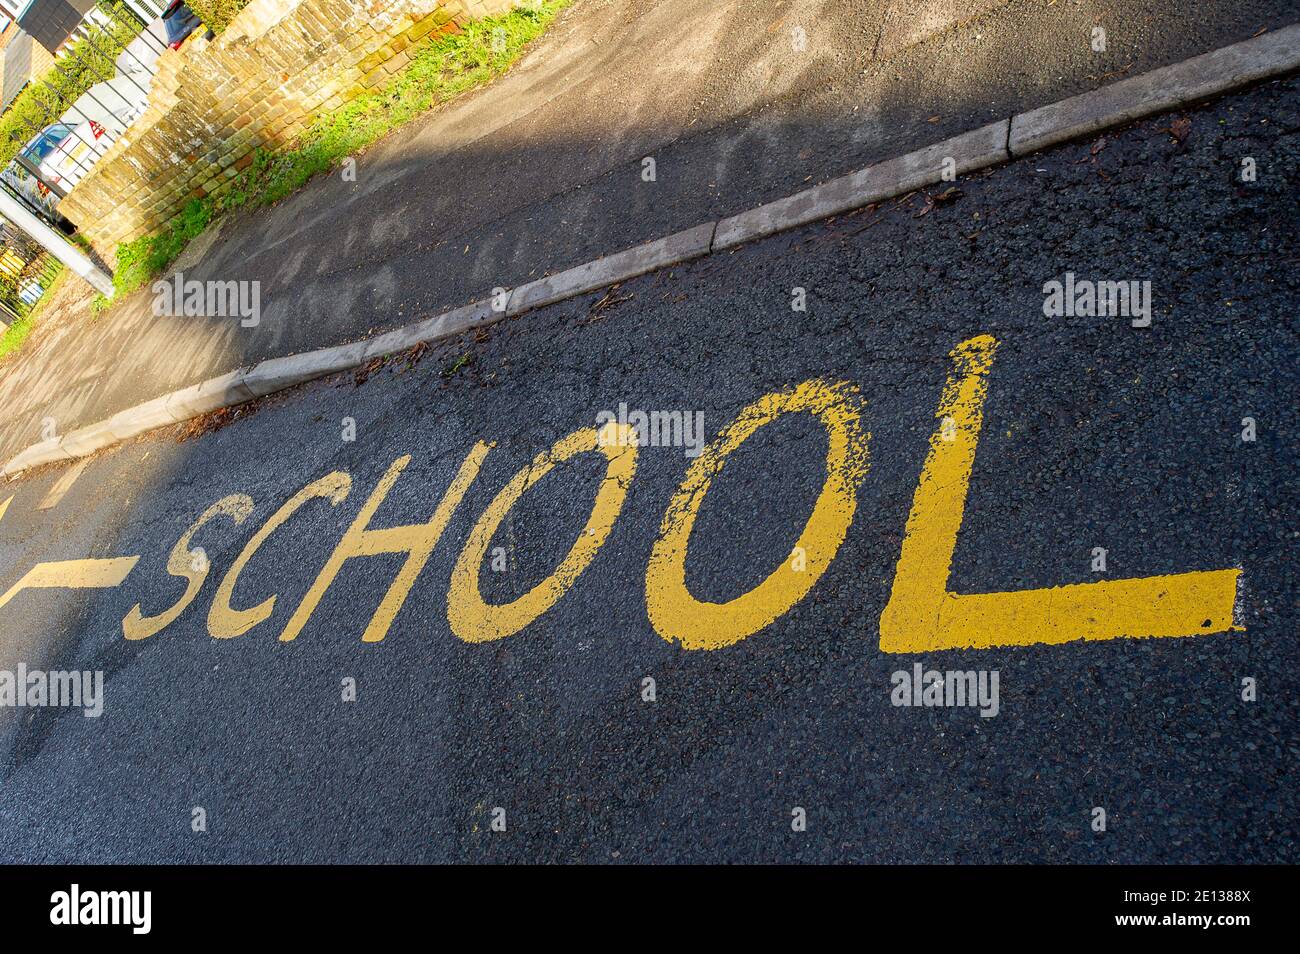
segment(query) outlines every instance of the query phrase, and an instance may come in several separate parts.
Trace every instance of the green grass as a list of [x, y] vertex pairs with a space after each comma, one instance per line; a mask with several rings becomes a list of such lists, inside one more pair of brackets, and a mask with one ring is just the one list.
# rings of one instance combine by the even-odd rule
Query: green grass
[[[135, 290], [164, 269], [179, 256], [187, 244], [205, 230], [213, 218], [214, 206], [213, 202], [194, 199], [187, 203], [181, 214], [173, 219], [166, 231], [118, 245], [117, 264], [113, 277], [116, 298]], [[96, 315], [106, 306], [107, 300], [98, 295], [93, 306]]]
[[[268, 206], [292, 194], [316, 175], [335, 169], [380, 139], [439, 104], [485, 84], [506, 71], [571, 0], [543, 0], [535, 9], [523, 8], [472, 23], [460, 33], [437, 36], [414, 52], [407, 67], [386, 84], [315, 119], [290, 148], [274, 153], [259, 148], [251, 164], [235, 178], [227, 194], [217, 199], [192, 200], [163, 232], [118, 245], [114, 278], [115, 298], [131, 293], [167, 268], [191, 241], [220, 215], [240, 208]], [[96, 314], [107, 306], [107, 300], [96, 299]]]
[[191, 9], [200, 19], [205, 26], [217, 34], [223, 32], [230, 22], [247, 4], [250, 0], [193, 0], [188, 4]]
[[58, 289], [71, 273], [64, 267], [57, 274], [41, 297], [33, 306], [27, 315], [14, 321], [0, 336], [0, 362], [21, 349], [34, 327], [37, 320], [47, 304], [52, 301]]
[[4, 360], [10, 355], [18, 351], [22, 346], [33, 328], [32, 315], [15, 320], [0, 336], [0, 361]]

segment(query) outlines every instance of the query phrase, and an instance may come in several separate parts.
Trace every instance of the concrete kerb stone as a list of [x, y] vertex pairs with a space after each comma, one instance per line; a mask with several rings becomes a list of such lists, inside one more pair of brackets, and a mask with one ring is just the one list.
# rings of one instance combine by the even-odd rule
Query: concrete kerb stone
[[709, 222], [522, 285], [512, 292], [505, 314], [510, 316], [636, 277], [654, 270], [700, 257], [710, 251], [717, 223]]
[[256, 398], [311, 380], [361, 364], [367, 344], [366, 340], [264, 361], [248, 369], [240, 383]]
[[62, 439], [58, 437], [39, 442], [26, 448], [8, 462], [0, 472], [7, 478], [30, 468], [57, 461], [72, 459], [72, 457], [62, 446]]
[[506, 313], [494, 311], [490, 300], [485, 299], [473, 302], [444, 313], [381, 335], [368, 341], [362, 355], [362, 363], [399, 352], [419, 343], [433, 341], [485, 325], [502, 318]]
[[1009, 146], [1011, 154], [1018, 157], [1076, 138], [1205, 99], [1245, 85], [1300, 69], [1300, 23], [1284, 28], [1017, 115], [1012, 120]]
[[106, 421], [100, 421], [74, 431], [63, 436], [60, 447], [70, 458], [85, 457], [99, 450], [117, 443], [118, 439], [111, 432]]
[[172, 394], [168, 394], [125, 410], [109, 418], [107, 424], [110, 431], [119, 440], [125, 440], [153, 429], [175, 423], [185, 418], [178, 418], [168, 406]]
[[875, 164], [796, 194], [732, 216], [719, 222], [713, 244], [714, 249], [727, 248], [904, 194], [915, 189], [942, 181], [946, 169], [957, 175], [1006, 161], [1009, 120], [1002, 120], [898, 157]]
[[362, 356], [363, 363], [397, 353], [436, 336], [431, 330], [439, 318], [434, 317], [388, 332], [368, 341]]
[[183, 420], [250, 400], [255, 396], [243, 382], [248, 370], [241, 368], [223, 375], [208, 379], [196, 385], [173, 392], [167, 397], [165, 408], [177, 421]]

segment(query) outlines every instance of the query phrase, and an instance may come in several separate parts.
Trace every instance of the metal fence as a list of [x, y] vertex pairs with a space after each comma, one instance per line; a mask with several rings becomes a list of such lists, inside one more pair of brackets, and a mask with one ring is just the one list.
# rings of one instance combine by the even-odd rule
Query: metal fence
[[169, 45], [168, 25], [162, 19], [170, 0], [100, 0], [54, 57], [53, 66], [44, 76], [33, 77], [24, 96], [11, 103], [10, 137], [5, 150], [14, 156], [0, 172], [0, 180], [37, 215], [56, 227], [70, 228], [57, 211], [58, 202], [78, 183], [145, 109], [160, 55]]
[[6, 324], [25, 317], [50, 287], [64, 266], [59, 261], [33, 241], [24, 233], [9, 223], [0, 222], [0, 317]]

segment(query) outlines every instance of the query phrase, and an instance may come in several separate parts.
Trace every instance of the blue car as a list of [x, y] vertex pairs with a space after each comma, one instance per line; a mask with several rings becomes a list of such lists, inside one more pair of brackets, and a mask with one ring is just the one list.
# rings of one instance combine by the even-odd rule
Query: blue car
[[175, 0], [164, 13], [162, 18], [166, 32], [168, 46], [174, 50], [179, 49], [185, 40], [201, 23], [199, 17], [181, 0]]

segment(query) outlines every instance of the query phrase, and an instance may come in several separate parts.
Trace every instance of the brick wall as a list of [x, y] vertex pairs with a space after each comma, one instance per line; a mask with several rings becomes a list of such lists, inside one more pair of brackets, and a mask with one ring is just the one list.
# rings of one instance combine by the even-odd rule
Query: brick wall
[[438, 31], [452, 31], [474, 19], [506, 11], [522, 0], [253, 0], [212, 43], [191, 40], [181, 51], [162, 55], [150, 92], [148, 108], [58, 207], [110, 262], [118, 244], [159, 229], [193, 198], [223, 194], [260, 145], [273, 149], [290, 143], [317, 114], [334, 108], [384, 81], [408, 62], [410, 45]]

